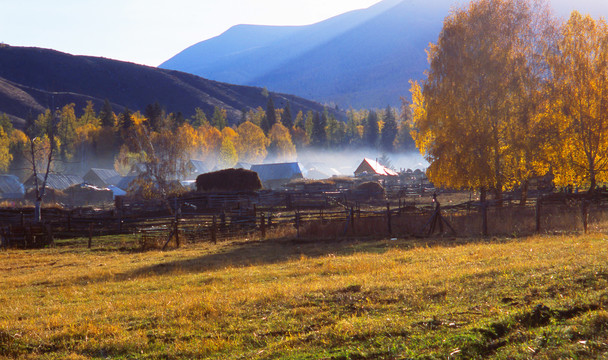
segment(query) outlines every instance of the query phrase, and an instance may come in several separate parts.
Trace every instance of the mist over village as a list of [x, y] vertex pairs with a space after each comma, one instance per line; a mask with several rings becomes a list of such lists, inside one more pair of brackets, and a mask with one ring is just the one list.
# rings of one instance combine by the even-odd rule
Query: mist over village
[[287, 3], [275, 0], [221, 2], [182, 0], [164, 3], [112, 0], [99, 4], [60, 1], [4, 3], [0, 42], [0, 343], [0, 359], [604, 359], [608, 357], [608, 26], [608, 4], [589, 0], [336, 0]]

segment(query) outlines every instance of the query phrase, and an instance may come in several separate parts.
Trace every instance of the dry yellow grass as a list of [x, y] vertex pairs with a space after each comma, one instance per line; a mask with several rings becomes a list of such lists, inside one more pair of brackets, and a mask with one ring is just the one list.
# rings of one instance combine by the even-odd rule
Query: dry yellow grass
[[[597, 326], [596, 334], [608, 334], [608, 316], [603, 310], [608, 278], [608, 241], [601, 235], [581, 237], [536, 237], [519, 240], [470, 241], [466, 240], [329, 241], [321, 242], [284, 240], [236, 241], [217, 244], [199, 244], [168, 252], [127, 252], [69, 247], [27, 251], [0, 252], [0, 356], [7, 358], [250, 358], [254, 359], [287, 358], [446, 358], [452, 353], [463, 358], [494, 356], [502, 359], [529, 347], [546, 358], [568, 354], [579, 346], [577, 341], [596, 341], [589, 329]], [[552, 309], [567, 309], [579, 306], [589, 306], [561, 328], [518, 327], [519, 337], [490, 351], [476, 329], [492, 323], [508, 324], [509, 329], [522, 326], [517, 321], [539, 303]], [[540, 328], [558, 339], [562, 332], [565, 345], [539, 347], [534, 344]], [[588, 356], [600, 358], [602, 347], [586, 349]], [[566, 327], [589, 338], [568, 338]]]

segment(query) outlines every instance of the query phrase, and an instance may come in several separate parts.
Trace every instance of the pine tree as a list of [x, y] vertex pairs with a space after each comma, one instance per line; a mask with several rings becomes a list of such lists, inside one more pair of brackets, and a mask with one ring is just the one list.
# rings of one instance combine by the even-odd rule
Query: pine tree
[[164, 120], [164, 112], [161, 106], [158, 102], [154, 102], [156, 103], [147, 105], [144, 111], [144, 116], [148, 119], [148, 123], [154, 131], [159, 131], [165, 127]]
[[114, 127], [116, 124], [116, 117], [114, 113], [113, 112], [112, 107], [107, 97], [104, 101], [104, 102], [103, 106], [99, 114], [99, 118], [101, 119], [101, 123], [103, 127], [109, 127], [107, 128]]
[[195, 114], [189, 119], [189, 122], [192, 127], [196, 129], [202, 126], [209, 125], [205, 112], [200, 108], [198, 106], [195, 110]]
[[380, 140], [382, 150], [389, 152], [392, 152], [394, 149], [394, 142], [397, 135], [398, 130], [396, 120], [393, 111], [390, 106], [387, 106], [385, 113], [384, 125], [382, 129]]
[[273, 101], [272, 96], [269, 96], [267, 104], [266, 115], [268, 123], [269, 129], [272, 128], [273, 125], [277, 123], [277, 118]]
[[214, 112], [212, 119], [212, 123], [214, 127], [221, 131], [223, 128], [227, 126], [226, 121], [226, 110], [218, 107], [215, 107]]
[[366, 142], [366, 144], [372, 147], [377, 147], [379, 136], [379, 132], [378, 117], [376, 111], [370, 111], [365, 122], [364, 135]]
[[326, 123], [324, 122], [325, 116], [321, 116], [317, 111], [314, 115], [312, 123], [311, 140], [311, 144], [316, 147], [324, 147], [327, 142], [327, 137], [325, 129]]
[[264, 115], [261, 117], [259, 126], [263, 131], [265, 135], [268, 135], [269, 132], [271, 127], [270, 126], [269, 122], [268, 117], [264, 111]]
[[355, 119], [354, 111], [349, 111], [346, 125], [345, 134], [345, 138], [344, 140], [345, 144], [352, 146], [358, 146], [361, 142], [361, 138], [359, 132], [358, 125]]
[[132, 117], [132, 113], [127, 106], [124, 110], [120, 115], [121, 119], [121, 126], [123, 130], [128, 130], [135, 125]]
[[284, 126], [289, 129], [292, 129], [294, 125], [292, 116], [291, 109], [289, 101], [288, 101], [284, 109], [283, 115], [282, 116], [281, 121]]

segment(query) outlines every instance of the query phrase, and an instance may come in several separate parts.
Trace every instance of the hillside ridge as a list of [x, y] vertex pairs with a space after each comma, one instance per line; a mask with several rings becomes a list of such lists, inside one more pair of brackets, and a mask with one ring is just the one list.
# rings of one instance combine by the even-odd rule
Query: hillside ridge
[[[213, 113], [215, 107], [226, 109], [229, 122], [234, 123], [241, 118], [243, 110], [247, 111], [259, 107], [265, 108], [268, 100], [262, 88], [250, 86], [234, 85], [206, 79], [195, 75], [174, 70], [162, 69], [99, 57], [77, 56], [49, 49], [3, 45], [0, 49], [0, 112], [8, 114], [17, 126], [23, 125], [25, 119], [34, 117], [48, 108], [58, 107], [75, 102], [77, 111], [83, 109], [88, 101], [92, 101], [96, 109], [100, 109], [105, 99], [109, 100], [115, 112], [120, 112], [127, 108], [134, 111], [143, 110], [149, 104], [157, 102], [168, 112], [181, 113], [186, 117], [192, 116], [198, 106], [210, 117]], [[323, 111], [323, 105], [306, 99], [287, 94], [270, 92], [277, 108], [284, 107], [289, 100], [293, 111]], [[328, 110], [341, 118], [343, 116], [334, 109]]]

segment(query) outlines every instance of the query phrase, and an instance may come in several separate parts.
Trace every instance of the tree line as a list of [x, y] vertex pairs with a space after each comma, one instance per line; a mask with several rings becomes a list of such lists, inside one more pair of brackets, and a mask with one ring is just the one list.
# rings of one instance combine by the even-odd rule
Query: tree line
[[412, 135], [419, 149], [429, 161], [428, 176], [435, 185], [453, 188], [480, 190], [483, 198], [489, 190], [500, 200], [503, 190], [521, 188], [524, 201], [530, 179], [550, 175], [557, 186], [583, 187], [592, 191], [608, 180], [608, 25], [604, 19], [597, 20], [574, 11], [567, 20], [561, 21], [553, 15], [547, 1], [517, 0], [477, 0], [453, 10], [445, 20], [437, 42], [428, 48], [429, 68], [423, 81], [411, 83], [413, 128]]
[[[243, 111], [240, 122], [228, 125], [225, 110], [218, 107], [209, 115], [198, 107], [190, 118], [185, 118], [179, 113], [166, 113], [159, 103], [150, 104], [142, 111], [132, 111], [126, 108], [117, 115], [107, 99], [98, 113], [90, 101], [77, 117], [73, 102], [54, 111], [48, 110], [29, 120], [24, 130], [15, 129], [7, 115], [0, 115], [0, 171], [17, 173], [31, 170], [36, 164], [38, 169], [43, 168], [51, 149], [55, 149], [53, 166], [57, 172], [78, 166], [82, 169], [92, 163], [99, 167], [97, 159], [105, 159], [105, 163], [124, 175], [136, 164], [145, 164], [152, 184], [175, 178], [187, 171], [186, 165], [190, 159], [202, 160], [209, 169], [232, 167], [239, 162], [252, 163], [294, 161], [299, 150], [306, 149], [332, 150], [353, 147], [369, 147], [388, 152], [415, 149], [410, 133], [409, 108], [404, 106], [400, 113], [390, 106], [383, 110], [348, 110], [345, 122], [338, 119], [327, 111], [292, 114], [289, 102], [283, 109], [275, 109], [273, 99], [269, 94], [267, 108]], [[169, 184], [163, 184], [164, 192], [168, 192]]]

